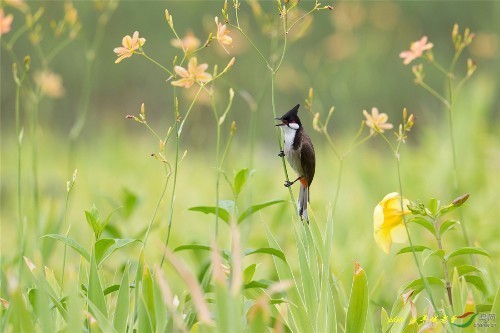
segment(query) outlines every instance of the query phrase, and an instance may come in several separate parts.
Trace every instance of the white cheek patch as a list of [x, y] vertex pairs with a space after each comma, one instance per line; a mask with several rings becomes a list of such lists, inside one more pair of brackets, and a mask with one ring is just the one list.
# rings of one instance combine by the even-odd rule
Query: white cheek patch
[[289, 123], [288, 126], [293, 129], [296, 130], [300, 129], [299, 128], [299, 125], [296, 123]]

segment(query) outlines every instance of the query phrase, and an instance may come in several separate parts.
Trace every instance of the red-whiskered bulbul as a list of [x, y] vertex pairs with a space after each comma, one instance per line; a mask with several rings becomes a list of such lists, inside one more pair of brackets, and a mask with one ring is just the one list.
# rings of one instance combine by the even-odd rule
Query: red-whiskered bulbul
[[288, 181], [284, 183], [285, 187], [289, 187], [298, 180], [300, 181], [300, 189], [298, 201], [298, 211], [300, 218], [304, 217], [308, 223], [307, 207], [309, 200], [309, 188], [315, 175], [315, 153], [313, 145], [310, 138], [305, 132], [298, 115], [298, 111], [300, 104], [297, 105], [281, 117], [276, 119], [282, 122], [275, 126], [281, 126], [284, 137], [284, 144], [283, 149], [279, 154], [280, 157], [285, 156], [288, 162], [297, 174], [298, 178], [292, 182]]

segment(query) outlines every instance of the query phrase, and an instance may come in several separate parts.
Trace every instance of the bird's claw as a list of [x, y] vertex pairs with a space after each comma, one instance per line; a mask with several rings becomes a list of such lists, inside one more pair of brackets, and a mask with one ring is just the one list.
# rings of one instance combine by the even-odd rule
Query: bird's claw
[[280, 157], [284, 157], [285, 155], [283, 150], [281, 150], [278, 155]]
[[285, 181], [284, 185], [285, 187], [289, 187], [294, 184], [292, 183], [294, 182], [286, 181]]

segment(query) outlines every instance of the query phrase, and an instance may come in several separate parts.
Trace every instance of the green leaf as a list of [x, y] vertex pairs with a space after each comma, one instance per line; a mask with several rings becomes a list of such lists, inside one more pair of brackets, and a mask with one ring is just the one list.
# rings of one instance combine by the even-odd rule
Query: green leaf
[[251, 249], [247, 249], [244, 251], [244, 255], [246, 256], [259, 253], [262, 254], [269, 254], [279, 258], [283, 261], [286, 262], [286, 260], [285, 256], [283, 252], [277, 249], [268, 247], [264, 247], [266, 248]]
[[453, 229], [456, 226], [454, 225], [460, 224], [458, 221], [454, 220], [445, 220], [441, 225], [439, 229], [439, 235], [441, 236], [446, 232], [449, 230]]
[[[430, 249], [429, 247], [425, 246], [414, 245], [413, 248], [415, 252], [422, 252], [422, 251]], [[412, 253], [412, 247], [405, 247], [398, 251], [397, 255], [405, 253]]]
[[[86, 219], [89, 225], [91, 226], [94, 233], [95, 238], [98, 239], [100, 234], [100, 221], [93, 215], [91, 211], [85, 211], [85, 213]], [[95, 208], [95, 206], [92, 207]]]
[[365, 272], [357, 262], [355, 264], [355, 270], [349, 303], [347, 312], [346, 323], [346, 332], [353, 333], [362, 333], [364, 330], [367, 314], [368, 306], [368, 284]]
[[206, 245], [192, 244], [188, 244], [190, 245], [183, 245], [178, 247], [174, 249], [174, 252], [182, 251], [187, 250], [198, 250], [211, 251], [211, 247]]
[[109, 222], [112, 215], [120, 209], [122, 208], [121, 206], [114, 209], [114, 210], [109, 213], [105, 220], [100, 226], [100, 232], [99, 237], [104, 229], [105, 229]]
[[[400, 294], [411, 289], [415, 291], [413, 295], [415, 296], [422, 291], [425, 287], [425, 285], [422, 279], [423, 278], [419, 278], [409, 282], [403, 286], [400, 290]], [[436, 277], [429, 276], [425, 278], [429, 284], [430, 285], [434, 285], [444, 287], [444, 282], [440, 279]]]
[[120, 285], [116, 284], [112, 284], [114, 285], [109, 286], [103, 290], [103, 292], [105, 296], [111, 293], [118, 291], [120, 287]]
[[273, 284], [273, 281], [265, 280], [254, 280], [245, 284], [244, 287], [245, 291], [247, 289], [257, 288], [266, 289]]
[[389, 321], [389, 317], [387, 312], [383, 306], [381, 309], [381, 330], [382, 332], [386, 332], [388, 327]]
[[483, 279], [479, 276], [469, 275], [465, 275], [464, 278], [466, 282], [473, 285], [482, 293], [486, 296], [488, 294], [488, 290], [486, 285]]
[[139, 198], [135, 193], [131, 191], [127, 188], [123, 188], [122, 191], [122, 196], [123, 208], [122, 212], [125, 217], [125, 218], [129, 218], [135, 210], [137, 207], [139, 202]]
[[435, 198], [431, 198], [429, 201], [428, 206], [429, 209], [432, 214], [432, 215], [436, 216], [439, 210], [440, 206], [440, 202], [439, 200]]
[[224, 221], [229, 224], [230, 218], [230, 213], [226, 210], [224, 208], [211, 206], [195, 206], [197, 207], [192, 207], [187, 210], [201, 212], [206, 214], [210, 214], [217, 215]]
[[97, 265], [99, 266], [113, 253], [117, 250], [123, 247], [139, 240], [133, 239], [110, 239], [104, 238], [98, 240], [95, 244], [95, 254]]
[[253, 169], [252, 171], [247, 168], [245, 168], [238, 171], [234, 178], [234, 188], [235, 196], [239, 196], [239, 195], [253, 173]]
[[468, 254], [472, 254], [488, 256], [489, 258], [489, 253], [484, 250], [480, 248], [474, 247], [465, 247], [460, 249], [459, 249], [452, 252], [448, 254], [445, 258], [447, 260], [456, 256]]
[[122, 280], [120, 285], [114, 314], [113, 323], [115, 330], [119, 333], [126, 333], [127, 329], [128, 316], [129, 312], [130, 297], [129, 276], [129, 268], [131, 264], [127, 263], [123, 275]]
[[116, 332], [112, 324], [106, 315], [106, 312], [103, 313], [101, 309], [89, 299], [88, 301], [88, 305], [90, 309], [90, 311], [95, 318], [99, 326], [99, 327], [103, 332], [116, 333]]
[[61, 241], [76, 251], [83, 257], [88, 261], [90, 261], [90, 256], [84, 247], [75, 240], [71, 238], [62, 235], [56, 234], [48, 234], [43, 236]]
[[[89, 273], [89, 281], [87, 295], [90, 304], [91, 301], [103, 316], [107, 316], [107, 312], [106, 303], [104, 295], [98, 273], [97, 267], [94, 253], [91, 257]], [[97, 314], [91, 311], [95, 317]]]
[[433, 223], [425, 218], [421, 217], [415, 217], [410, 219], [409, 218], [409, 222], [415, 223], [423, 227], [433, 234], [435, 237], [436, 235], [435, 229]]
[[150, 320], [153, 331], [157, 330], [156, 329], [156, 317], [154, 297], [154, 293], [153, 280], [150, 271], [145, 264], [143, 271], [142, 295], [148, 316]]
[[472, 265], [460, 265], [456, 267], [459, 276], [465, 275], [471, 273], [480, 273], [481, 271], [480, 269]]
[[254, 275], [256, 270], [257, 264], [252, 264], [245, 268], [245, 269], [243, 273], [243, 283], [245, 284], [250, 283]]
[[432, 256], [436, 256], [443, 260], [444, 256], [444, 251], [439, 249], [437, 250], [436, 250], [427, 249], [423, 251], [422, 256], [422, 265], [425, 265], [426, 261]]
[[277, 204], [287, 202], [284, 200], [272, 200], [274, 201], [270, 201], [254, 205], [248, 208], [240, 215], [238, 219], [238, 223], [240, 223], [254, 213], [266, 207]]

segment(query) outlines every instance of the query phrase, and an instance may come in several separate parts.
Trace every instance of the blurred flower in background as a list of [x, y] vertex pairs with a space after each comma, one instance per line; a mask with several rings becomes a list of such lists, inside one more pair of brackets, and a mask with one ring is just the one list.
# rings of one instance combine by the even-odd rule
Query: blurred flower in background
[[36, 84], [41, 90], [44, 95], [51, 98], [60, 98], [64, 95], [65, 91], [62, 82], [61, 76], [48, 70], [38, 71], [34, 73], [34, 80]]
[[6, 17], [4, 14], [3, 8], [0, 8], [0, 35], [3, 35], [7, 33], [11, 30], [11, 25], [13, 21], [13, 16], [12, 14], [8, 14]]
[[184, 50], [185, 53], [190, 52], [196, 50], [200, 45], [200, 40], [194, 35], [192, 31], [188, 31], [185, 36], [181, 39], [172, 39], [171, 41], [171, 45], [176, 48]]
[[215, 17], [215, 22], [217, 26], [217, 39], [219, 43], [228, 54], [229, 54], [229, 52], [225, 46], [226, 45], [230, 46], [232, 43], [232, 39], [233, 38], [228, 35], [229, 31], [226, 24], [219, 23], [218, 18], [219, 17]]
[[407, 65], [417, 58], [421, 57], [424, 51], [432, 49], [433, 45], [432, 43], [427, 43], [428, 39], [428, 37], [427, 36], [423, 36], [420, 40], [417, 41], [412, 43], [409, 50], [401, 52], [399, 55], [400, 58], [404, 59], [403, 62], [404, 65]]

